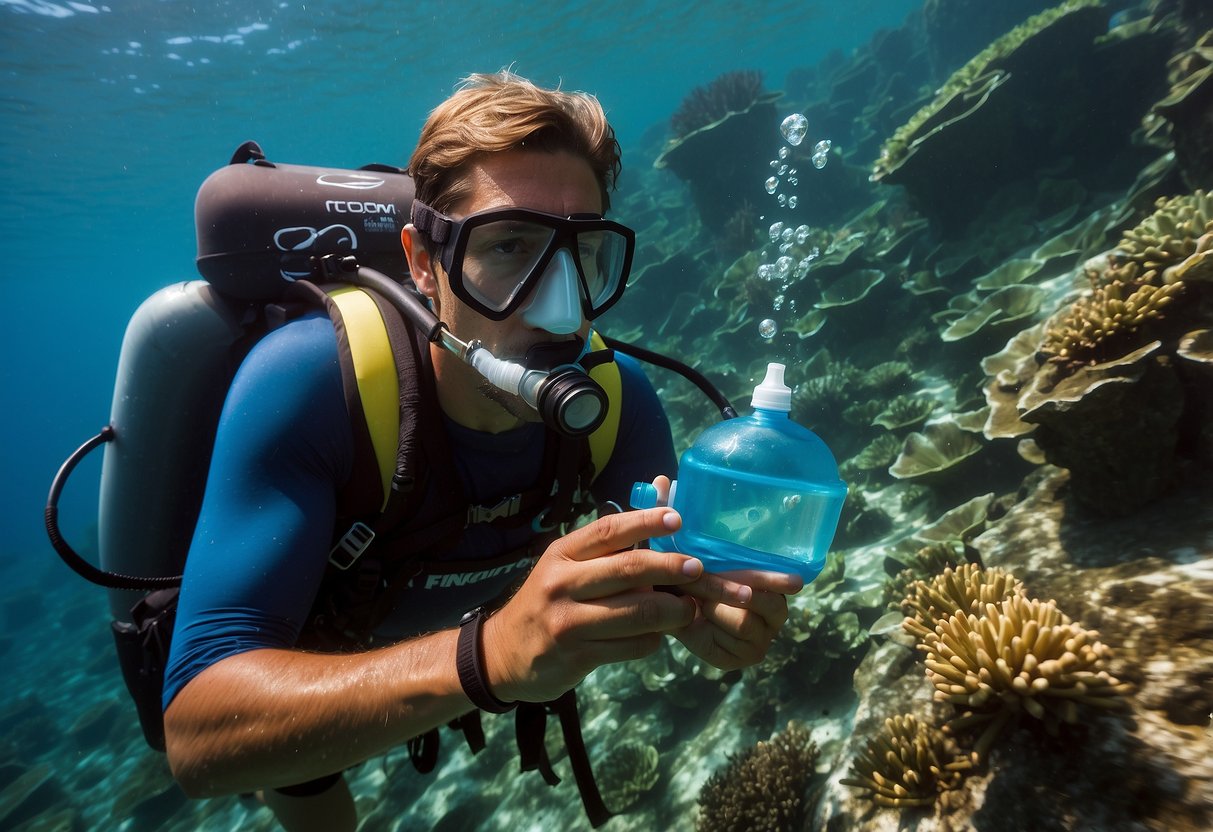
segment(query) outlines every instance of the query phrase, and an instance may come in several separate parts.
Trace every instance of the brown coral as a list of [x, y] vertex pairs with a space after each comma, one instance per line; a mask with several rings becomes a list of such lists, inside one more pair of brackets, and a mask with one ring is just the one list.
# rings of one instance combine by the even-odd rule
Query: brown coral
[[984, 569], [975, 564], [966, 563], [954, 568], [948, 568], [929, 581], [915, 581], [909, 587], [901, 608], [907, 615], [902, 628], [919, 639], [921, 648], [928, 651], [935, 638], [937, 627], [955, 614], [973, 614], [985, 609], [985, 605], [1023, 594], [1024, 586], [1010, 574], [998, 568]]
[[1056, 731], [1060, 723], [1077, 723], [1080, 705], [1109, 709], [1122, 707], [1130, 687], [1109, 674], [1107, 666], [1111, 653], [1094, 631], [1084, 629], [1059, 611], [1054, 601], [1030, 600], [1022, 594], [1015, 594], [998, 604], [987, 603], [980, 614], [957, 612], [940, 623], [935, 630], [936, 638], [927, 645], [927, 676], [936, 689], [936, 699], [967, 708], [968, 712], [951, 722], [948, 729], [958, 732], [985, 725], [972, 753], [975, 761], [983, 758], [1001, 729], [1010, 719], [1024, 712], [1044, 722], [1050, 731]]
[[1109, 258], [1111, 265], [1106, 271], [1088, 270], [1091, 292], [1050, 320], [1038, 352], [1061, 370], [1059, 375], [1067, 375], [1078, 366], [1106, 361], [1124, 355], [1150, 340], [1150, 329], [1159, 325], [1167, 316], [1166, 309], [1198, 281], [1207, 280], [1213, 263], [1213, 195], [1199, 190], [1192, 194], [1157, 200], [1156, 211], [1137, 226], [1125, 232], [1117, 250]]
[[921, 723], [912, 715], [886, 718], [883, 731], [865, 747], [853, 764], [851, 776], [841, 779], [842, 784], [866, 790], [874, 802], [881, 806], [900, 808], [932, 805], [943, 792], [957, 788], [972, 763], [960, 751], [955, 742], [936, 727]]
[[803, 821], [805, 789], [814, 772], [818, 749], [811, 739], [809, 730], [798, 723], [790, 722], [784, 731], [767, 742], [761, 742], [745, 752], [731, 756], [729, 764], [708, 779], [699, 796], [699, 813], [696, 828], [701, 832], [764, 832], [799, 828]]

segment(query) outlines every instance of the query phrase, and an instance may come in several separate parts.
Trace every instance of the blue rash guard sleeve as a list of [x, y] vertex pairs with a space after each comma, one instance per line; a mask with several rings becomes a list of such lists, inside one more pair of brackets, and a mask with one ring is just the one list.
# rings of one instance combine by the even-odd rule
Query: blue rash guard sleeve
[[335, 333], [327, 316], [310, 315], [268, 334], [254, 347], [233, 379], [220, 420], [204, 499], [188, 557], [163, 692], [164, 708], [197, 673], [226, 657], [260, 648], [293, 646], [305, 621], [324, 573], [335, 517], [337, 487], [348, 479], [353, 461], [353, 439], [346, 410]]

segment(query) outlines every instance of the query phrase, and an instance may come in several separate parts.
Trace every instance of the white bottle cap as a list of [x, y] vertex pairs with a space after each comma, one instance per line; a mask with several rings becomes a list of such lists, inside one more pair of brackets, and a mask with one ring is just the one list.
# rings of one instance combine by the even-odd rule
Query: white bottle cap
[[791, 390], [784, 382], [785, 365], [778, 363], [769, 363], [767, 368], [766, 377], [754, 390], [752, 400], [752, 406], [757, 409], [775, 410], [787, 413], [791, 408]]

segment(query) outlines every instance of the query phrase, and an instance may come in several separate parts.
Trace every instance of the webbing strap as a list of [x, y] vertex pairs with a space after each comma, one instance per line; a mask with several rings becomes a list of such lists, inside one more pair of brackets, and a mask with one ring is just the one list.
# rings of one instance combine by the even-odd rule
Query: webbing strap
[[560, 697], [547, 703], [520, 703], [516, 710], [516, 731], [522, 771], [539, 770], [547, 783], [553, 787], [561, 781], [552, 768], [544, 742], [547, 714], [552, 713], [559, 717], [568, 757], [585, 811], [592, 827], [597, 828], [613, 817], [613, 813], [607, 808], [597, 787], [582, 734], [574, 689], [570, 689]]
[[[590, 434], [588, 438], [594, 476], [601, 473], [609, 461], [617, 439], [622, 409], [622, 384], [620, 371], [616, 361], [608, 361], [590, 369], [588, 374], [606, 393], [609, 404], [602, 424]], [[607, 349], [602, 337], [595, 331], [591, 331], [590, 338], [591, 349], [595, 351]]]
[[341, 287], [328, 293], [341, 312], [345, 334], [353, 359], [353, 365], [367, 426], [378, 464], [384, 499], [380, 509], [386, 507], [396, 466], [400, 418], [400, 392], [393, 352], [382, 316], [374, 300], [365, 292], [355, 287]]

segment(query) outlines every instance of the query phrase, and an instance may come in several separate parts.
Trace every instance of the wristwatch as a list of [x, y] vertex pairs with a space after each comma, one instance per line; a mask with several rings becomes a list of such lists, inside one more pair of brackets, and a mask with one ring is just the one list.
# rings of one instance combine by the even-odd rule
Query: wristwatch
[[489, 713], [504, 713], [513, 709], [517, 703], [506, 703], [494, 696], [489, 689], [484, 670], [484, 665], [480, 639], [483, 622], [488, 614], [484, 607], [478, 607], [464, 614], [461, 620], [457, 644], [456, 666], [459, 679], [464, 692], [476, 707]]

